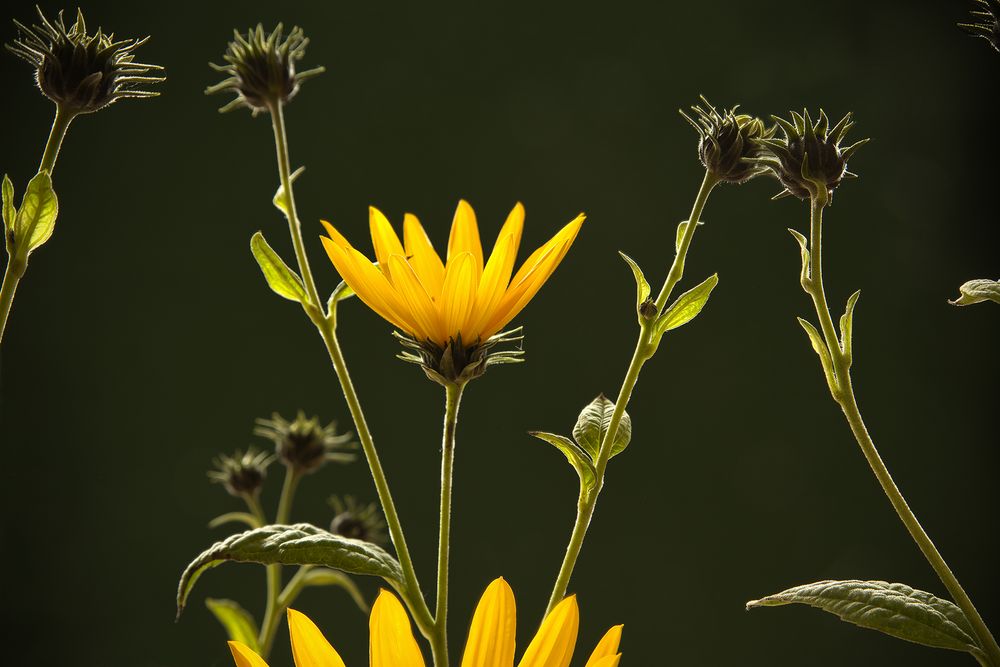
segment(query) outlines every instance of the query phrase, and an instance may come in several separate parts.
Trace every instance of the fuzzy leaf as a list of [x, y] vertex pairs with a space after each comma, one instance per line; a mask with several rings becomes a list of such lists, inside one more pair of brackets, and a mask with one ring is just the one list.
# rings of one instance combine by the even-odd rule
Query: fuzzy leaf
[[258, 628], [253, 616], [234, 601], [226, 599], [217, 599], [209, 598], [205, 600], [206, 606], [224, 628], [229, 639], [233, 641], [238, 641], [246, 645], [256, 652], [260, 652], [258, 641]]
[[396, 559], [375, 544], [336, 535], [309, 524], [270, 525], [236, 534], [216, 543], [201, 554], [187, 566], [180, 580], [177, 596], [178, 616], [183, 611], [187, 598], [200, 575], [207, 570], [228, 561], [264, 564], [318, 565], [354, 574], [378, 576], [395, 586], [402, 580], [401, 568]]
[[552, 445], [561, 451], [579, 475], [582, 487], [588, 491], [593, 488], [596, 478], [596, 474], [592, 460], [589, 455], [570, 439], [564, 436], [543, 432], [531, 431], [529, 434]]
[[[675, 252], [679, 252], [683, 237], [687, 229], [689, 222], [685, 220], [679, 223], [676, 231], [675, 248]], [[699, 221], [696, 226], [701, 226], [706, 223]]]
[[21, 252], [30, 252], [46, 242], [52, 235], [58, 212], [58, 202], [48, 171], [39, 173], [29, 181], [20, 207], [15, 218], [13, 232], [15, 240], [15, 247], [25, 249]]
[[960, 608], [951, 602], [903, 584], [880, 581], [847, 580], [843, 581], [828, 580], [791, 588], [779, 593], [747, 603], [747, 609], [765, 606], [778, 606], [795, 603], [806, 604], [837, 615], [843, 620], [859, 626], [880, 631], [894, 637], [928, 646], [962, 651], [977, 652], [981, 650], [968, 620]]
[[805, 236], [796, 230], [789, 228], [788, 230], [795, 239], [800, 247], [801, 259], [801, 270], [800, 279], [804, 284], [808, 279], [809, 275], [810, 257], [808, 246], [808, 242]]
[[[595, 462], [598, 458], [600, 447], [608, 431], [615, 408], [615, 404], [601, 394], [582, 410], [573, 431], [573, 436], [577, 443]], [[611, 456], [617, 455], [627, 447], [631, 439], [632, 427], [631, 420], [627, 412], [623, 413], [611, 450]]]
[[1000, 304], [1000, 281], [985, 279], [975, 279], [967, 282], [960, 286], [959, 290], [961, 295], [958, 299], [949, 301], [952, 305], [963, 306], [970, 305], [986, 301], [992, 301]]
[[9, 176], [5, 174], [0, 189], [2, 193], [2, 217], [5, 230], [12, 231], [17, 212], [14, 202], [14, 188]]
[[287, 299], [303, 303], [308, 301], [301, 279], [294, 273], [268, 244], [259, 230], [251, 237], [251, 250], [262, 271], [269, 286], [275, 293]]
[[[277, 207], [287, 218], [289, 214], [283, 185], [279, 185], [272, 201], [275, 207]], [[294, 183], [297, 178], [304, 172], [305, 167], [298, 167], [290, 176], [290, 182]]]
[[646, 301], [650, 295], [651, 289], [649, 284], [645, 278], [641, 269], [635, 261], [623, 252], [619, 251], [620, 256], [625, 260], [633, 272], [637, 288], [636, 308], [638, 310], [642, 303]]
[[682, 326], [696, 317], [704, 307], [711, 293], [718, 283], [718, 275], [714, 274], [700, 284], [678, 297], [676, 301], [662, 314], [657, 323], [657, 332], [662, 333]]
[[852, 357], [853, 313], [857, 302], [860, 296], [860, 289], [849, 297], [845, 311], [840, 320], [841, 343], [842, 349], [849, 361]]

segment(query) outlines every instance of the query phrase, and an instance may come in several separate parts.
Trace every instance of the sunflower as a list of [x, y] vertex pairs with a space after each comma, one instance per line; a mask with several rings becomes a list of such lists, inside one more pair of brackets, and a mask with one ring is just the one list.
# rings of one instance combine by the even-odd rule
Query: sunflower
[[322, 237], [323, 244], [332, 262], [347, 284], [372, 310], [420, 343], [428, 343], [443, 350], [454, 341], [463, 341], [466, 348], [487, 341], [517, 316], [551, 275], [569, 250], [584, 220], [584, 214], [579, 215], [527, 258], [518, 271], [511, 278], [524, 224], [524, 208], [519, 202], [509, 214], [485, 263], [477, 221], [472, 207], [463, 200], [458, 203], [450, 234], [446, 263], [441, 260], [416, 216], [407, 213], [404, 218], [402, 243], [385, 216], [374, 207], [370, 208], [370, 228], [377, 265], [356, 249], [328, 222], [322, 221], [330, 237]]
[[[461, 667], [512, 667], [514, 662], [516, 610], [513, 592], [504, 579], [499, 577], [487, 588], [478, 605], [472, 621]], [[424, 667], [424, 660], [412, 632], [409, 619], [402, 605], [394, 595], [383, 589], [372, 608], [370, 619], [370, 667]], [[574, 595], [558, 604], [547, 617], [521, 658], [519, 667], [568, 667], [573, 654], [579, 623], [579, 609]], [[296, 667], [345, 667], [344, 663], [313, 622], [300, 612], [288, 610], [288, 618], [293, 656]], [[617, 625], [608, 630], [591, 655], [585, 667], [617, 667], [620, 657], [618, 650], [623, 626]], [[267, 667], [266, 662], [244, 644], [232, 640], [229, 644], [237, 667]]]

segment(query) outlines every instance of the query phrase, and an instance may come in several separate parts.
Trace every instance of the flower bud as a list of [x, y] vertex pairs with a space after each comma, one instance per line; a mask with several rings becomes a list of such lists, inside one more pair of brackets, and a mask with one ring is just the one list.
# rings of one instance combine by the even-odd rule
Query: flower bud
[[237, 451], [233, 456], [221, 455], [214, 460], [215, 469], [208, 473], [210, 480], [222, 484], [230, 495], [241, 497], [258, 493], [266, 478], [268, 465], [274, 460], [274, 456], [263, 452], [258, 452], [251, 448], [244, 453]]
[[394, 336], [406, 350], [398, 355], [398, 359], [419, 365], [429, 379], [445, 387], [452, 385], [463, 385], [474, 379], [482, 376], [491, 365], [523, 362], [523, 350], [519, 348], [495, 350], [498, 345], [506, 343], [516, 343], [519, 347], [523, 338], [521, 326], [494, 335], [484, 341], [478, 341], [470, 346], [465, 344], [460, 333], [443, 347], [429, 340], [419, 341], [398, 332], [392, 332]]
[[337, 434], [335, 421], [323, 427], [320, 423], [318, 417], [306, 418], [301, 410], [294, 420], [290, 422], [284, 419], [277, 413], [272, 414], [272, 419], [257, 419], [254, 433], [269, 439], [275, 444], [277, 456], [283, 464], [299, 474], [307, 474], [315, 471], [328, 461], [349, 462], [354, 460], [354, 454], [341, 451], [355, 448], [352, 433]]
[[150, 71], [163, 70], [160, 66], [135, 62], [133, 52], [149, 38], [116, 40], [112, 35], [105, 35], [100, 27], [94, 35], [88, 34], [82, 11], [78, 10], [76, 22], [67, 28], [61, 10], [54, 21], [47, 20], [42, 11], [38, 9], [41, 24], [29, 27], [15, 20], [20, 35], [6, 48], [35, 67], [37, 84], [43, 93], [61, 108], [71, 113], [90, 113], [103, 108], [122, 98], [144, 98], [159, 95], [155, 92], [137, 89], [137, 86], [164, 81], [163, 77], [149, 76]]
[[361, 505], [352, 496], [346, 496], [342, 499], [337, 496], [331, 496], [328, 502], [336, 514], [331, 522], [330, 531], [344, 537], [380, 544], [386, 542], [385, 529], [385, 523], [375, 503]]
[[771, 138], [761, 139], [758, 143], [767, 149], [767, 155], [758, 159], [758, 163], [769, 168], [785, 189], [774, 198], [779, 198], [790, 194], [804, 200], [823, 195], [831, 199], [834, 191], [844, 179], [856, 176], [847, 171], [848, 159], [869, 139], [864, 139], [843, 148], [839, 144], [853, 125], [852, 116], [849, 112], [831, 129], [826, 114], [821, 109], [818, 121], [813, 123], [807, 110], [801, 115], [791, 111], [792, 122], [776, 116], [771, 116], [784, 133], [784, 139]]
[[704, 167], [723, 182], [743, 183], [766, 170], [752, 161], [762, 155], [758, 140], [773, 137], [774, 129], [767, 129], [761, 119], [745, 114], [736, 114], [737, 106], [720, 114], [702, 95], [701, 100], [706, 108], [699, 105], [693, 105], [694, 119], [681, 109], [680, 114], [695, 128], [699, 135], [698, 150], [699, 158]]
[[210, 64], [213, 69], [229, 76], [225, 80], [206, 89], [207, 94], [228, 91], [234, 92], [238, 96], [219, 110], [225, 112], [244, 106], [250, 109], [253, 116], [262, 111], [269, 111], [272, 105], [289, 102], [297, 93], [302, 82], [325, 71], [323, 67], [314, 68], [300, 73], [296, 71], [296, 61], [302, 58], [309, 40], [305, 38], [302, 30], [296, 26], [283, 40], [282, 25], [278, 25], [269, 35], [265, 33], [262, 25], [258, 24], [257, 28], [249, 31], [245, 36], [234, 30], [234, 40], [229, 43], [224, 58], [226, 65]]
[[974, 0], [977, 8], [970, 12], [974, 18], [974, 22], [966, 23], [959, 23], [958, 27], [968, 34], [986, 39], [994, 49], [1000, 52], [1000, 0]]

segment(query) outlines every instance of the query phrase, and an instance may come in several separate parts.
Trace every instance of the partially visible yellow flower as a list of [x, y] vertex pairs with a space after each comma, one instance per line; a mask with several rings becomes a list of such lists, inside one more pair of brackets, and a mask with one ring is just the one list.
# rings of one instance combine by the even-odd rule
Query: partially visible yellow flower
[[[487, 588], [478, 605], [472, 621], [461, 667], [514, 667], [516, 607], [512, 590], [503, 578], [498, 578]], [[372, 608], [370, 619], [370, 667], [426, 667], [422, 655], [413, 635], [409, 619], [402, 605], [394, 595], [383, 589]], [[568, 667], [574, 651], [579, 625], [579, 611], [576, 599], [572, 596], [562, 601], [546, 618], [519, 662], [519, 667]], [[288, 618], [295, 667], [345, 667], [344, 662], [311, 620], [299, 612], [289, 609]], [[623, 627], [619, 625], [611, 628], [597, 645], [587, 662], [585, 667], [617, 667], [621, 656], [618, 651]], [[237, 667], [267, 667], [266, 663], [248, 647], [232, 640], [229, 644]]]
[[360, 299], [382, 317], [419, 342], [430, 342], [443, 349], [453, 340], [461, 340], [466, 348], [485, 341], [502, 329], [524, 308], [551, 275], [569, 250], [584, 220], [584, 214], [579, 215], [527, 258], [518, 271], [512, 275], [524, 223], [524, 207], [518, 202], [508, 217], [486, 262], [474, 211], [463, 199], [458, 205], [451, 228], [446, 263], [442, 262], [418, 219], [410, 214], [405, 214], [402, 243], [384, 214], [370, 207], [370, 229], [378, 266], [357, 250], [328, 222], [322, 221], [330, 237], [322, 237], [323, 244], [336, 269]]

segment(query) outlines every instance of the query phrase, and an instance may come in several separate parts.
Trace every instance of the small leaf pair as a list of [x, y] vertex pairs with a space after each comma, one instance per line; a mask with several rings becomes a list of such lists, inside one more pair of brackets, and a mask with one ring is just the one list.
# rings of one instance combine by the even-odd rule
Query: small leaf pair
[[14, 206], [14, 187], [9, 177], [5, 175], [2, 184], [2, 213], [7, 251], [13, 259], [16, 255], [24, 263], [32, 251], [46, 242], [52, 235], [58, 212], [58, 199], [52, 187], [52, 182], [48, 171], [41, 171], [29, 181], [19, 209]]

